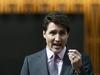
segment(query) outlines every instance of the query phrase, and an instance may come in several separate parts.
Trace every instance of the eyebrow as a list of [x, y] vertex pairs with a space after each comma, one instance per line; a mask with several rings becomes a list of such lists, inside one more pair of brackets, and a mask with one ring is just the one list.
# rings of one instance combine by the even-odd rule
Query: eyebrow
[[[68, 30], [63, 29], [65, 30], [59, 30], [62, 31], [66, 32]], [[56, 30], [50, 30], [50, 32], [54, 31], [58, 31]]]
[[59, 30], [62, 31], [66, 32], [68, 30]]

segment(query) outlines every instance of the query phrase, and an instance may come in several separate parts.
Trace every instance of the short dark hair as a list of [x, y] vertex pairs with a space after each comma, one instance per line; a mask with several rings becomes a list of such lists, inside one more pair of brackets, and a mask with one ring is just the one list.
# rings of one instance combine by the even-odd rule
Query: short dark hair
[[70, 22], [68, 17], [62, 13], [57, 11], [56, 11], [54, 12], [53, 12], [49, 14], [44, 18], [43, 25], [43, 30], [46, 31], [47, 31], [47, 28], [50, 22], [52, 22], [56, 24], [60, 25], [65, 28], [66, 28], [68, 34], [70, 31]]

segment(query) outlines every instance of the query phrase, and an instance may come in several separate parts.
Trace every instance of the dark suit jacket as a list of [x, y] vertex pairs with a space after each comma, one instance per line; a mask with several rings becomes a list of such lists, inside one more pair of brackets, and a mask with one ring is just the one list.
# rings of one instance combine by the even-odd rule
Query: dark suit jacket
[[[49, 75], [48, 72], [47, 64], [46, 55], [46, 49], [44, 49], [41, 51], [36, 53], [25, 57], [24, 63], [22, 68], [21, 73], [20, 75]], [[88, 55], [81, 53], [82, 57], [82, 68], [79, 74], [80, 75], [94, 75], [94, 73], [90, 58]], [[61, 73], [60, 75], [74, 75], [74, 71], [71, 65], [71, 63], [69, 59], [67, 54], [69, 49], [67, 46], [66, 50], [67, 49], [64, 56], [62, 68]]]

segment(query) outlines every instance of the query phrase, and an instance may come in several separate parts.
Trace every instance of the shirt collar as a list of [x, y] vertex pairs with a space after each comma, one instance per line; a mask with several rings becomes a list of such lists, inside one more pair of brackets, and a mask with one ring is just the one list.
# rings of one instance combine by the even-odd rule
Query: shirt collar
[[[49, 47], [46, 47], [47, 59], [50, 59], [51, 57], [54, 53], [49, 49], [47, 48]], [[60, 58], [62, 60], [64, 56], [66, 49], [66, 45], [64, 48], [58, 55]]]

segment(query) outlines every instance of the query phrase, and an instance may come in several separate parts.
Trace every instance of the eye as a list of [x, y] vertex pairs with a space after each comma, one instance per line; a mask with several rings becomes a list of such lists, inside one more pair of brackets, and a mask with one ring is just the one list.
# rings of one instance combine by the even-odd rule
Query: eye
[[61, 33], [60, 31], [60, 35], [64, 35], [65, 33], [63, 30]]
[[50, 34], [55, 35], [57, 33], [53, 31], [51, 32], [50, 33]]

